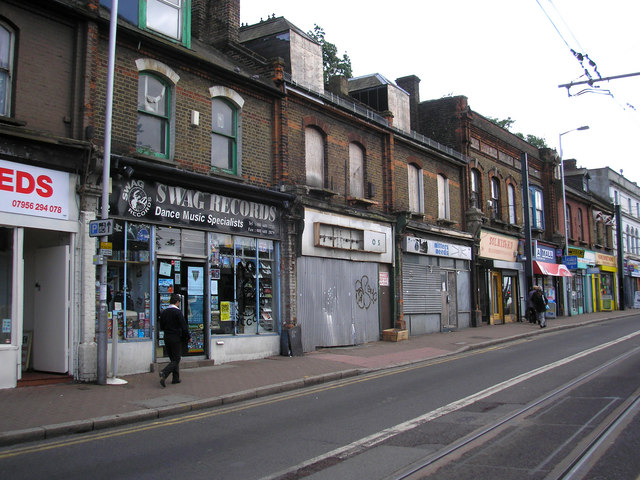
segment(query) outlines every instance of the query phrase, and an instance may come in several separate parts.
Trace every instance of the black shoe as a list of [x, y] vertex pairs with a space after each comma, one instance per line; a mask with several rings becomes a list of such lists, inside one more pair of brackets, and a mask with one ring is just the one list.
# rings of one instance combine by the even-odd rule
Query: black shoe
[[540, 325], [540, 328], [546, 328], [546, 324], [544, 325]]
[[163, 372], [160, 372], [159, 377], [160, 375], [160, 383], [163, 388], [166, 387], [166, 382], [165, 384], [166, 377]]
[[175, 384], [181, 383], [181, 381], [179, 378], [178, 380], [174, 380], [170, 383]]

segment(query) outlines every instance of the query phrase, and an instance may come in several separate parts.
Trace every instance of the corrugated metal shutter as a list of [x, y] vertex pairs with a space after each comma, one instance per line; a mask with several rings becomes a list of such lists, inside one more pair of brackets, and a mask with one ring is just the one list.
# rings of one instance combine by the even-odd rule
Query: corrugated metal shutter
[[303, 351], [312, 351], [319, 346], [335, 346], [361, 344], [379, 339], [378, 286], [378, 265], [374, 263], [358, 262], [312, 257], [300, 257], [298, 261], [298, 322], [301, 326]]
[[407, 314], [440, 313], [442, 309], [440, 268], [433, 266], [430, 267], [422, 265], [406, 263], [403, 266], [403, 313]]

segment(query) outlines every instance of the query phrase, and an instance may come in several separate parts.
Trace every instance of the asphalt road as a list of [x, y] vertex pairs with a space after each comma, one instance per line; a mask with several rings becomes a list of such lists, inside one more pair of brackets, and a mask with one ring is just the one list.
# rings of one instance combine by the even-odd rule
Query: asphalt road
[[[0, 474], [1, 478], [94, 479], [160, 479], [169, 478], [244, 479], [307, 478], [316, 479], [392, 479], [398, 472], [470, 434], [616, 358], [640, 346], [640, 325], [638, 317], [630, 317], [573, 329], [418, 364], [243, 403], [85, 435], [78, 435], [0, 450]], [[602, 417], [617, 406], [627, 394], [639, 388], [640, 357], [635, 353], [607, 368], [593, 380], [577, 386], [560, 401], [539, 407], [531, 416], [476, 445], [475, 458], [484, 460], [474, 463], [461, 455], [473, 452], [471, 447], [438, 467], [437, 479], [450, 470], [454, 478], [545, 478], [564, 460], [557, 446], [573, 451]], [[633, 416], [609, 443], [637, 444], [640, 434]], [[611, 472], [607, 454], [593, 459], [592, 471]], [[616, 461], [628, 454], [629, 470], [640, 468], [634, 454], [618, 445]]]

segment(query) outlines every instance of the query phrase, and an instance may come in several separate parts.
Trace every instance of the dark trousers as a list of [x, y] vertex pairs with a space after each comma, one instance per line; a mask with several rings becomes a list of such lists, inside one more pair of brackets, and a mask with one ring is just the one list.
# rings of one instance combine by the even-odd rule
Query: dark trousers
[[168, 378], [169, 374], [173, 374], [172, 382], [175, 382], [179, 380], [179, 365], [181, 360], [182, 350], [182, 342], [179, 336], [174, 338], [172, 335], [165, 335], [165, 348], [171, 362], [161, 371], [165, 378]]

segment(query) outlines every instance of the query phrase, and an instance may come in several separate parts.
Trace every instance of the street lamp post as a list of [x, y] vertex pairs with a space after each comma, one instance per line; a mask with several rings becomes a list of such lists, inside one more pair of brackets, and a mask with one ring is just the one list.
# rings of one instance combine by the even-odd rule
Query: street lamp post
[[[562, 190], [563, 217], [564, 219], [564, 255], [568, 257], [568, 250], [569, 246], [568, 241], [568, 227], [567, 208], [566, 197], [565, 176], [563, 155], [562, 148], [562, 136], [575, 131], [581, 131], [589, 129], [590, 127], [585, 125], [574, 129], [569, 130], [559, 134], [559, 147], [560, 167]], [[563, 290], [565, 294], [565, 310], [567, 315], [571, 315], [569, 288], [567, 288], [567, 281], [565, 277], [563, 277]]]

